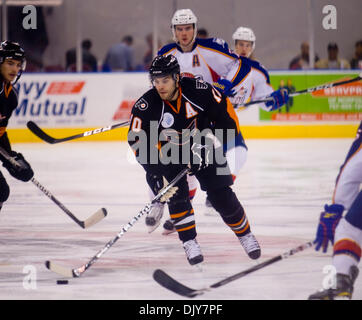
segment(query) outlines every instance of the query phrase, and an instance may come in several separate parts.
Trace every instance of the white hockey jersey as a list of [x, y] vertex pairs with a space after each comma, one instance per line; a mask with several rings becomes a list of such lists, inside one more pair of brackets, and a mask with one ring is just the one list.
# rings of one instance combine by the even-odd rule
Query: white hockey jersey
[[227, 43], [222, 40], [217, 38], [201, 39], [196, 38], [191, 52], [183, 52], [180, 46], [175, 43], [169, 44], [160, 49], [158, 55], [166, 55], [173, 54], [178, 60], [180, 67], [181, 75], [184, 76], [199, 78], [211, 84], [212, 84], [220, 78], [224, 78], [232, 82], [234, 89], [239, 97], [239, 101], [246, 102], [252, 92], [253, 83], [251, 76], [251, 65], [239, 58], [229, 50]]
[[231, 102], [236, 106], [247, 102], [251, 99], [253, 100], [263, 98], [270, 94], [273, 90], [270, 85], [268, 73], [259, 63], [243, 57], [239, 57], [230, 51], [226, 42], [219, 38], [200, 39], [196, 38], [191, 52], [183, 52], [180, 46], [175, 43], [169, 44], [160, 49], [158, 55], [166, 55], [173, 54], [177, 59], [179, 63], [182, 76], [195, 77], [203, 80], [212, 84], [220, 78], [224, 78], [232, 82], [234, 89], [237, 93], [235, 97], [230, 98]]

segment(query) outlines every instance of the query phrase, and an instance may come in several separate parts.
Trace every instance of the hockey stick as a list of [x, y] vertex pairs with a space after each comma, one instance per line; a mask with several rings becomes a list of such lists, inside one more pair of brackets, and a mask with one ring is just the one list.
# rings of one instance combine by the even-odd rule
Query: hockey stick
[[[104, 218], [107, 214], [105, 207], [99, 210], [87, 219], [84, 222], [75, 217], [73, 213], [69, 210], [58, 200], [53, 196], [51, 192], [42, 185], [32, 176], [31, 180], [35, 186], [36, 186], [47, 196], [60, 208], [74, 221], [80, 226], [84, 229], [89, 227], [97, 223]], [[12, 157], [2, 148], [0, 146], [0, 154], [15, 167], [25, 167], [20, 164]]]
[[107, 212], [105, 208], [100, 209], [84, 221], [80, 220], [76, 217], [75, 217], [73, 213], [63, 205], [60, 201], [56, 199], [52, 193], [43, 186], [33, 177], [31, 180], [33, 184], [37, 187], [47, 196], [61, 209], [74, 221], [81, 227], [84, 229], [88, 228], [97, 223], [104, 218], [107, 214]]
[[[318, 90], [322, 90], [342, 85], [350, 83], [357, 81], [362, 80], [362, 73], [360, 73], [359, 76], [355, 77], [355, 78], [343, 81], [324, 84], [314, 87], [309, 88], [291, 93], [290, 92], [289, 97], [292, 97], [307, 93], [312, 93]], [[237, 109], [242, 108], [244, 108], [254, 104], [256, 104], [265, 103], [274, 99], [271, 98], [267, 98], [265, 99], [257, 100], [246, 103], [237, 107]]]
[[168, 199], [172, 197], [175, 191], [173, 187], [183, 176], [189, 172], [188, 168], [182, 171], [166, 186], [153, 198], [151, 202], [146, 205], [132, 220], [122, 227], [121, 231], [112, 239], [86, 263], [80, 267], [73, 269], [61, 266], [49, 260], [45, 262], [46, 267], [50, 270], [65, 277], [79, 277], [88, 269], [107, 251], [114, 245], [114, 243], [122, 237], [143, 215], [148, 214], [151, 210], [153, 204], [159, 201], [164, 198]]
[[54, 144], [72, 140], [97, 134], [105, 132], [121, 127], [129, 125], [129, 121], [124, 122], [96, 129], [71, 136], [70, 136], [63, 138], [56, 138], [52, 137], [42, 130], [36, 123], [32, 121], [28, 121], [27, 124], [28, 129], [38, 137], [44, 141], [50, 144]]
[[186, 286], [177, 281], [170, 276], [162, 270], [158, 269], [154, 271], [153, 276], [154, 280], [162, 286], [171, 291], [177, 294], [187, 297], [192, 298], [202, 294], [215, 288], [220, 287], [240, 278], [245, 276], [248, 274], [263, 268], [276, 262], [287, 258], [296, 253], [304, 250], [312, 246], [312, 242], [308, 242], [279, 255], [274, 257], [250, 268], [231, 276], [224, 279], [213, 284], [208, 287], [200, 289], [193, 289]]

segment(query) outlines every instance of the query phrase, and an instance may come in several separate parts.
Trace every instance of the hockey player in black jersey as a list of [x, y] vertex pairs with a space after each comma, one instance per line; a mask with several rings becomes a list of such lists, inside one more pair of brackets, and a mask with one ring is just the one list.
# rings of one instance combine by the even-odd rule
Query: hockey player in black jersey
[[[255, 237], [251, 232], [249, 223], [243, 208], [232, 189], [233, 180], [222, 150], [222, 144], [229, 140], [234, 140], [240, 129], [237, 117], [229, 99], [204, 81], [188, 78], [180, 78], [180, 68], [176, 58], [171, 56], [157, 56], [152, 62], [149, 73], [153, 87], [136, 102], [132, 110], [128, 141], [135, 153], [138, 161], [145, 169], [147, 183], [156, 195], [164, 184], [164, 176], [169, 182], [182, 170], [187, 166], [191, 165], [191, 171], [199, 181], [202, 190], [206, 192], [212, 204], [224, 221], [236, 235], [250, 258], [255, 259], [259, 258], [261, 253], [260, 247]], [[193, 265], [203, 261], [203, 256], [196, 239], [196, 230], [194, 212], [189, 197], [189, 190], [186, 176], [177, 184], [178, 190], [168, 204], [170, 215], [184, 248], [189, 263]]]
[[[24, 181], [29, 181], [33, 176], [33, 172], [29, 164], [24, 158], [21, 153], [18, 153], [12, 150], [6, 130], [8, 123], [13, 111], [17, 107], [18, 101], [18, 97], [13, 85], [20, 77], [25, 68], [25, 53], [18, 43], [7, 41], [3, 41], [0, 45], [0, 148], [6, 152], [15, 161], [11, 162], [0, 154], [0, 159], [3, 165], [14, 178]], [[2, 173], [0, 171], [0, 209], [5, 201], [9, 198], [10, 191], [9, 187]], [[14, 163], [20, 164], [15, 166]]]

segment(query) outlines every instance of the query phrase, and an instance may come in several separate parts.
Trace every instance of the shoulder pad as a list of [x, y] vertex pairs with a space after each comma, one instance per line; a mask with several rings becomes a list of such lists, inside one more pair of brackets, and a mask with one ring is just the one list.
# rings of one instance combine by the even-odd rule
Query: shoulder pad
[[182, 83], [183, 86], [192, 87], [192, 88], [201, 89], [208, 89], [211, 85], [205, 81], [201, 79], [185, 77], [181, 79]]
[[258, 61], [250, 59], [248, 59], [249, 63], [250, 63], [251, 67], [258, 70], [264, 74], [267, 80], [267, 83], [271, 84], [270, 83], [270, 79], [268, 71], [266, 70], [264, 66], [259, 63]]
[[158, 51], [158, 55], [164, 55], [166, 54], [173, 49], [177, 48], [177, 44], [175, 43], [171, 43], [169, 44], [168, 44], [164, 46]]
[[213, 38], [201, 39], [197, 38], [196, 40], [199, 45], [203, 47], [209, 48], [223, 53], [231, 56], [235, 58], [238, 58], [238, 56], [231, 52], [228, 45], [226, 41], [220, 38]]
[[159, 96], [154, 88], [153, 88], [148, 91], [141, 97], [136, 101], [133, 107], [134, 111], [136, 109], [140, 111], [146, 111], [149, 107], [150, 104], [155, 102], [158, 98], [159, 100]]

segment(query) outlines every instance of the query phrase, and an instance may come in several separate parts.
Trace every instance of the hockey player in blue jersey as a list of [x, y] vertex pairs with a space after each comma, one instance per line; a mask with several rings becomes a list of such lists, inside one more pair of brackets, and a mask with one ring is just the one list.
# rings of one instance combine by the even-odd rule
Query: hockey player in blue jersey
[[[352, 144], [344, 162], [340, 169], [336, 182], [331, 204], [325, 204], [323, 213], [321, 213], [316, 235], [315, 242], [317, 251], [322, 248], [323, 252], [327, 252], [329, 242], [333, 243], [333, 265], [336, 269], [336, 286], [333, 288], [327, 288], [310, 296], [309, 299], [316, 300], [351, 299], [352, 297], [354, 283], [358, 275], [359, 271], [357, 266], [361, 258], [362, 252], [362, 195], [360, 190], [362, 183], [362, 120], [358, 129], [356, 138]], [[343, 211], [348, 211], [343, 218]]]
[[[267, 96], [273, 93], [273, 89], [270, 83], [270, 78], [267, 70], [257, 61], [251, 58], [256, 46], [256, 37], [252, 29], [245, 27], [240, 26], [233, 34], [232, 38], [234, 41], [234, 53], [241, 57], [248, 58], [251, 66], [251, 75], [253, 79], [253, 89], [250, 97], [251, 101], [256, 100], [262, 99]], [[270, 105], [261, 104], [260, 107], [266, 111], [270, 111]]]
[[[176, 11], [171, 21], [171, 25], [174, 42], [163, 47], [158, 53], [160, 55], [174, 55], [177, 59], [179, 63], [181, 71], [181, 76], [201, 79], [211, 84], [217, 89], [227, 96], [235, 107], [241, 105], [247, 101], [257, 86], [256, 80], [252, 76], [252, 64], [250, 60], [243, 57], [239, 57], [231, 52], [226, 42], [221, 39], [217, 38], [200, 39], [196, 38], [197, 30], [197, 19], [193, 12], [189, 9], [181, 9]], [[226, 156], [234, 179], [246, 160], [247, 148], [241, 133], [236, 138], [233, 144], [225, 146]], [[268, 92], [265, 92], [264, 98], [267, 96], [273, 97], [272, 101], [268, 102], [265, 106], [268, 110], [276, 110], [288, 101], [288, 93], [284, 90], [280, 90], [273, 92], [268, 86]], [[163, 206], [160, 205], [159, 209], [155, 208], [146, 219], [146, 224], [151, 232], [159, 225], [163, 212]], [[195, 194], [197, 187], [197, 183], [193, 176], [188, 177], [191, 200]], [[167, 235], [167, 230], [174, 231], [173, 224], [166, 220], [165, 226], [165, 232]], [[210, 205], [207, 201], [206, 205]]]

